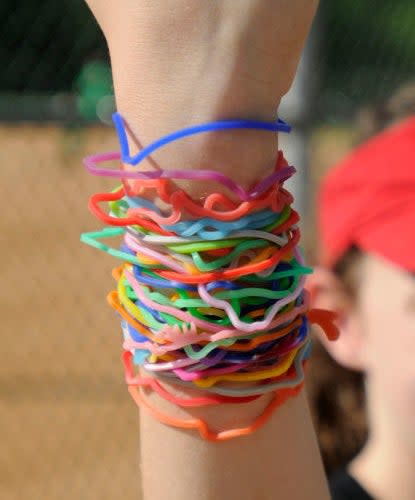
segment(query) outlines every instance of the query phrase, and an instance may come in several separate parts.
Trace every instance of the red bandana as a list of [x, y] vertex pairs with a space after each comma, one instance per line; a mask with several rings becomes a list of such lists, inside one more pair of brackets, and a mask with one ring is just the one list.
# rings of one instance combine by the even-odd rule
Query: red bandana
[[319, 225], [322, 242], [321, 249], [321, 260], [324, 265], [332, 266], [353, 243], [361, 249], [379, 255], [410, 271], [415, 271], [415, 117], [411, 117], [381, 133], [359, 147], [335, 167], [324, 180], [319, 195]]

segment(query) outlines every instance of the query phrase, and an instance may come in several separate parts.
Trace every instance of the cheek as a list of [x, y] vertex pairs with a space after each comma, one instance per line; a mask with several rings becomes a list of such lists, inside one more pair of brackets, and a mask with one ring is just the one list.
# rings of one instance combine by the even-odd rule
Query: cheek
[[[397, 326], [395, 321], [390, 314], [384, 316], [373, 308], [364, 314], [362, 323], [363, 329], [363, 339], [368, 372], [376, 371], [389, 372], [396, 369], [398, 362], [396, 354], [399, 350], [399, 342], [396, 333]], [[383, 366], [383, 370], [379, 369]]]
[[387, 370], [393, 386], [391, 392], [390, 397], [394, 399], [398, 408], [400, 408], [402, 415], [412, 419], [412, 426], [415, 419], [415, 327], [413, 323], [410, 330], [408, 325], [403, 324], [401, 329], [395, 332], [396, 341], [393, 358], [390, 362], [390, 369]]
[[366, 316], [365, 342], [367, 365], [367, 373], [376, 387], [376, 392], [381, 394], [388, 406], [398, 418], [402, 420], [402, 425], [406, 426], [405, 422], [412, 427], [415, 417], [415, 314], [398, 314], [383, 310], [383, 313]]
[[392, 296], [388, 297], [384, 290], [368, 294], [363, 298], [360, 319], [363, 341], [370, 366], [377, 367], [382, 364], [387, 372], [399, 369], [402, 365], [413, 364], [415, 369], [414, 357], [415, 353], [415, 313], [404, 307], [404, 297]]

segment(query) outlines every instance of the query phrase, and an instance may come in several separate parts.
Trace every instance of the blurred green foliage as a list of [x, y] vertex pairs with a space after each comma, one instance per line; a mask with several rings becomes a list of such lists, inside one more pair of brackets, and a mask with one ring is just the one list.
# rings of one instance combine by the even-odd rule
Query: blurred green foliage
[[0, 62], [2, 69], [0, 77], [0, 91], [13, 91], [30, 93], [67, 91], [72, 89], [73, 82], [88, 59], [107, 58], [107, 51], [104, 38], [84, 0], [0, 0]]
[[[318, 24], [319, 49], [316, 59], [312, 64], [312, 79], [316, 79], [319, 95], [314, 107], [324, 116], [327, 110], [337, 115], [344, 115], [364, 102], [386, 96], [398, 85], [414, 75], [415, 47], [415, 0], [321, 0]], [[72, 91], [86, 64], [99, 60], [108, 63], [108, 54], [104, 38], [84, 0], [0, 0], [0, 62], [2, 69], [0, 77], [0, 92], [15, 92], [31, 94]]]
[[323, 0], [320, 6], [322, 16], [319, 28], [322, 28], [320, 45], [321, 49], [317, 62], [322, 74], [320, 81], [322, 86], [320, 90], [322, 97], [321, 108], [326, 109], [337, 109], [343, 113], [364, 103], [384, 98], [403, 82], [415, 77], [415, 0]]

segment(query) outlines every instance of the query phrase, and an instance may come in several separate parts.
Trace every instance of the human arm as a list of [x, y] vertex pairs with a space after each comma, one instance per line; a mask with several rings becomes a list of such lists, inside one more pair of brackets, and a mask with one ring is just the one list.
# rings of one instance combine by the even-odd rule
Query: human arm
[[[104, 31], [110, 51], [118, 111], [126, 118], [134, 133], [144, 145], [168, 133], [193, 124], [228, 118], [252, 118], [273, 121], [281, 98], [290, 87], [304, 42], [318, 2], [302, 0], [243, 0], [239, 1], [167, 0], [109, 2], [104, 0], [90, 0], [89, 4]], [[305, 396], [301, 393], [277, 410], [265, 426], [253, 434], [221, 443], [205, 442], [194, 432], [174, 429], [159, 423], [144, 411], [140, 412], [141, 440], [141, 467], [144, 498], [153, 500], [228, 499], [324, 499], [328, 497], [320, 456]], [[268, 132], [233, 131], [198, 135], [156, 152], [152, 157], [164, 168], [217, 169], [234, 178], [247, 187], [255, 180], [271, 172], [274, 166], [277, 144], [275, 135]], [[240, 405], [222, 405], [192, 412], [204, 417], [214, 429], [245, 425], [258, 415], [271, 397], [264, 396], [257, 401]], [[188, 410], [178, 409], [153, 394], [149, 397], [158, 408], [164, 409], [171, 415], [188, 415]], [[187, 189], [194, 196], [200, 195], [198, 184], [188, 184]]]

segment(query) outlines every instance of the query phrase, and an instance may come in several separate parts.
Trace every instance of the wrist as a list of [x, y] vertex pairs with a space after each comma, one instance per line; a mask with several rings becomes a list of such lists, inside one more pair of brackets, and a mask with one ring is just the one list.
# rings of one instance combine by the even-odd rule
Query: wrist
[[[140, 170], [153, 170], [158, 167], [165, 170], [213, 170], [226, 175], [240, 184], [247, 191], [253, 184], [274, 172], [277, 160], [278, 148], [278, 137], [276, 131], [269, 131], [249, 129], [228, 129], [230, 130], [211, 131], [183, 138], [154, 151], [151, 155], [140, 163]], [[183, 114], [177, 113], [174, 119], [170, 116], [164, 121], [151, 120], [147, 122], [138, 116], [135, 110], [128, 113], [122, 113], [128, 125], [128, 140], [131, 154], [136, 154], [140, 150], [155, 140], [176, 130], [175, 123], [184, 121]], [[176, 181], [178, 185], [196, 199], [203, 197], [208, 193], [217, 192], [228, 192], [219, 184], [207, 180], [200, 181]], [[248, 116], [243, 113], [236, 113], [229, 117], [219, 111], [215, 114], [199, 114], [199, 119], [195, 119], [195, 114], [183, 128], [204, 123], [232, 118], [245, 119], [258, 119], [255, 115]], [[126, 170], [137, 170], [135, 166], [125, 165]], [[276, 121], [275, 117], [265, 121], [272, 123]], [[160, 134], [156, 130], [165, 130]]]
[[[249, 426], [264, 411], [274, 398], [274, 393], [263, 394], [258, 398], [253, 401], [245, 403], [233, 403], [214, 405], [199, 407], [183, 407], [173, 404], [162, 397], [156, 392], [150, 389], [145, 388], [139, 389], [136, 390], [142, 390], [148, 403], [162, 413], [174, 418], [181, 419], [202, 419], [207, 425], [212, 432], [220, 432], [229, 429]], [[181, 398], [185, 399], [202, 397], [206, 394], [202, 390], [188, 388], [176, 385], [168, 382], [162, 381], [161, 385], [171, 394], [176, 398]], [[227, 387], [241, 387], [241, 383], [237, 384], [227, 384]], [[255, 384], [245, 382], [244, 386], [251, 387]], [[149, 374], [140, 369], [142, 376], [147, 376]]]

